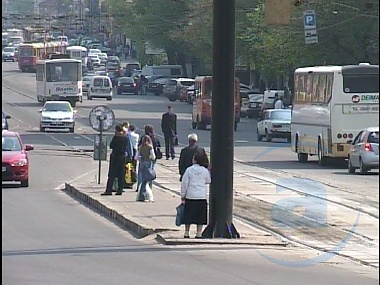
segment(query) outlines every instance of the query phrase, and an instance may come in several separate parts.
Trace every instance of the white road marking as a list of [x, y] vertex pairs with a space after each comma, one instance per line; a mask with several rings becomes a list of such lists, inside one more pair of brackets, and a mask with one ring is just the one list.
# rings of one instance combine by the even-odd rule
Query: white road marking
[[66, 183], [68, 183], [69, 184], [74, 182], [79, 179], [96, 171], [98, 171], [98, 168], [94, 168], [96, 169], [93, 169], [87, 172], [82, 174], [75, 178], [71, 180], [64, 183], [59, 184], [58, 186], [53, 189], [55, 190], [60, 190], [64, 188], [65, 184]]

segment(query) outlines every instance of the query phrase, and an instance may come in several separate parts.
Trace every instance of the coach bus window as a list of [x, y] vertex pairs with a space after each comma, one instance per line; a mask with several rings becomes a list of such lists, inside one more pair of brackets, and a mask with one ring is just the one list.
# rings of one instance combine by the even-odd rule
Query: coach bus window
[[318, 85], [318, 89], [317, 91], [318, 95], [317, 102], [319, 103], [323, 103], [324, 101], [325, 96], [326, 92], [326, 83], [327, 85], [326, 78], [326, 74], [320, 74], [319, 79]]
[[312, 102], [313, 85], [313, 75], [314, 74], [311, 73], [307, 74], [307, 80], [306, 97], [304, 101], [305, 102]]
[[205, 96], [212, 96], [212, 90], [213, 86], [212, 84], [212, 80], [205, 80], [204, 83], [204, 92]]
[[326, 91], [324, 101], [324, 103], [328, 103], [331, 99], [332, 93], [333, 77], [333, 74], [327, 74], [326, 81]]
[[343, 75], [343, 91], [346, 93], [378, 93], [379, 91], [379, 75], [377, 74], [365, 74], [361, 75]]
[[318, 103], [318, 99], [319, 85], [319, 80], [320, 74], [318, 74], [314, 73], [313, 78], [313, 82], [312, 95], [312, 99], [311, 97], [313, 103]]

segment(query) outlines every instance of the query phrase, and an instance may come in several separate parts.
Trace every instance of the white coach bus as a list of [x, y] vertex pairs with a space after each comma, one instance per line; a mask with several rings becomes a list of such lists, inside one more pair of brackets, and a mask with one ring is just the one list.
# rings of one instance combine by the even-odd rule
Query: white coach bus
[[309, 156], [317, 155], [320, 166], [326, 164], [328, 158], [347, 159], [350, 146], [348, 141], [353, 139], [361, 129], [372, 126], [378, 126], [379, 122], [379, 66], [362, 63], [358, 65], [336, 66], [326, 66], [299, 68], [295, 71], [295, 91], [292, 107], [291, 129], [292, 151], [297, 153], [298, 161], [306, 162]]
[[51, 60], [42, 60], [37, 62], [36, 69], [37, 93], [37, 100], [44, 103], [49, 100], [56, 100], [69, 101], [74, 108], [78, 101], [82, 102], [82, 63], [80, 60], [72, 59], [53, 59]]
[[75, 59], [83, 61], [82, 62], [82, 66], [87, 66], [87, 48], [80, 46], [70, 46], [66, 48], [66, 54], [70, 56], [71, 59]]

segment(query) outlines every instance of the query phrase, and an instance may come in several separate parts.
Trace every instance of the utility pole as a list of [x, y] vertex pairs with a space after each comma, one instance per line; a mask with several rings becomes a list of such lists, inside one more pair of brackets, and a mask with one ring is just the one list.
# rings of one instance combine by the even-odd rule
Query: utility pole
[[[206, 238], [241, 238], [233, 224], [232, 220], [233, 204], [233, 168], [234, 146], [234, 99], [235, 77], [235, 0], [213, 0], [213, 75], [212, 118], [211, 141], [211, 171], [212, 181], [210, 187], [210, 199], [209, 224], [201, 235]], [[215, 122], [219, 122], [217, 126]]]

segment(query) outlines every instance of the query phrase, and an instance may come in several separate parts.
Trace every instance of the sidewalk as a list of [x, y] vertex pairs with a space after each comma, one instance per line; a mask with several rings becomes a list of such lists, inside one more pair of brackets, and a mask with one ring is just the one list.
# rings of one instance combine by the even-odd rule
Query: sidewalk
[[[241, 239], [194, 239], [195, 233], [195, 226], [191, 227], [190, 239], [183, 239], [184, 228], [175, 226], [176, 205], [177, 207], [180, 201], [180, 197], [174, 192], [179, 189], [180, 183], [178, 177], [174, 177], [172, 172], [158, 163], [156, 166], [157, 178], [153, 187], [155, 203], [135, 202], [136, 194], [135, 189], [125, 189], [123, 196], [102, 196], [100, 195], [105, 189], [108, 167], [105, 166], [109, 163], [102, 162], [101, 184], [97, 184], [97, 162], [94, 161], [94, 171], [93, 171], [77, 180], [71, 182], [65, 183], [65, 192], [87, 204], [93, 209], [113, 220], [124, 228], [130, 230], [139, 238], [154, 234], [159, 242], [168, 245], [201, 244], [220, 244], [243, 245], [279, 246], [283, 247], [287, 244], [278, 236], [272, 235], [267, 232], [250, 226], [234, 218], [234, 224], [241, 236]], [[170, 162], [173, 164], [179, 163], [175, 160]], [[161, 183], [166, 186], [160, 187]]]

